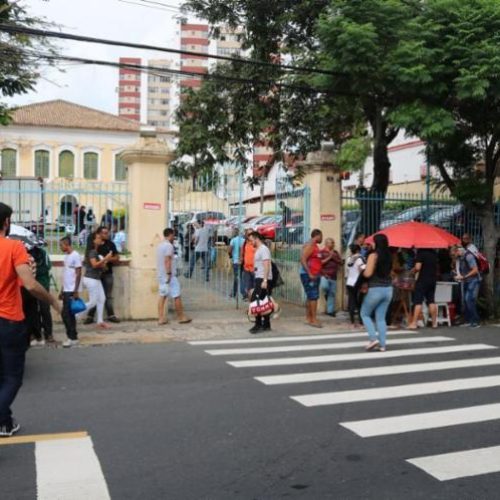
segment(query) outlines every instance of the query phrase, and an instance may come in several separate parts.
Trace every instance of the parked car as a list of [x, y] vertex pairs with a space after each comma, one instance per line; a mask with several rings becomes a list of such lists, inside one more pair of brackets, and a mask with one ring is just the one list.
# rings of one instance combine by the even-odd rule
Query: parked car
[[273, 218], [274, 217], [267, 215], [263, 215], [265, 216], [258, 216], [252, 219], [243, 225], [244, 229], [250, 229], [254, 231], [256, 230], [258, 226], [271, 222], [272, 222]]
[[262, 224], [257, 227], [257, 231], [266, 239], [274, 241], [276, 240], [276, 233], [278, 229], [282, 226], [282, 220], [283, 220], [282, 216], [274, 216], [272, 221]]
[[430, 206], [425, 205], [420, 205], [409, 208], [401, 212], [396, 216], [382, 221], [380, 225], [380, 229], [384, 229], [388, 227], [399, 223], [412, 221], [423, 222], [427, 222], [432, 215], [439, 210], [444, 209], [448, 206], [444, 205], [428, 205]]

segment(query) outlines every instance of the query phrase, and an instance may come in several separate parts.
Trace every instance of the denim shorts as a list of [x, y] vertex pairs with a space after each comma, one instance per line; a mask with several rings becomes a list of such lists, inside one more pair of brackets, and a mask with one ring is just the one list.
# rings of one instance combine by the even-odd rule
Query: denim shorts
[[319, 288], [320, 278], [319, 276], [313, 279], [310, 278], [308, 274], [300, 273], [300, 277], [306, 296], [307, 300], [314, 301], [319, 299]]

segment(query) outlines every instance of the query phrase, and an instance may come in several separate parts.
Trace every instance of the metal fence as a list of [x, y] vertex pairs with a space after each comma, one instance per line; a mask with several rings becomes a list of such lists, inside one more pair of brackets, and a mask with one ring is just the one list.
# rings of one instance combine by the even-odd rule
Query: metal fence
[[[400, 193], [391, 193], [387, 194], [344, 192], [342, 196], [342, 241], [344, 250], [352, 243], [359, 232], [368, 235], [397, 223], [409, 221], [418, 221], [428, 223], [442, 228], [460, 238], [465, 233], [469, 233], [475, 243], [480, 249], [483, 245], [482, 227], [478, 218], [454, 198], [446, 194], [434, 193], [427, 195]], [[500, 204], [497, 203], [495, 211], [497, 224], [500, 224]]]
[[23, 232], [29, 230], [46, 243], [48, 252], [52, 255], [59, 254], [59, 240], [65, 235], [71, 236], [76, 249], [83, 251], [89, 234], [100, 225], [107, 225], [114, 235], [120, 232], [120, 237], [126, 241], [128, 229], [128, 216], [129, 198], [128, 185], [124, 183], [106, 183], [83, 181], [74, 181], [59, 179], [51, 182], [32, 178], [16, 178], [14, 179], [1, 179], [0, 184], [0, 200], [13, 208], [13, 231]]

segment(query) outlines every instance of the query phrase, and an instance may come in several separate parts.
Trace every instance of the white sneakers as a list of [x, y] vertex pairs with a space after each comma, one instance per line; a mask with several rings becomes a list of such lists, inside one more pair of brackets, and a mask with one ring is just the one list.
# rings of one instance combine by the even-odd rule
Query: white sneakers
[[68, 348], [73, 347], [79, 345], [79, 340], [74, 340], [68, 339], [61, 345], [65, 348]]
[[40, 347], [45, 346], [46, 342], [43, 339], [38, 341], [38, 340], [35, 339], [31, 341], [30, 344], [31, 347]]

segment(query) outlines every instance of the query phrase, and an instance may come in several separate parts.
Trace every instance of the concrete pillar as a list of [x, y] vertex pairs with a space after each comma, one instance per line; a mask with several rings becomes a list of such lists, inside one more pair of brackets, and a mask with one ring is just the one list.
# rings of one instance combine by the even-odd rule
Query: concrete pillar
[[[305, 175], [304, 184], [310, 188], [310, 229], [321, 229], [324, 238], [334, 238], [336, 250], [343, 256], [342, 241], [342, 211], [340, 171], [335, 164], [335, 157], [332, 146], [324, 145], [320, 151], [308, 154], [306, 160], [300, 163]], [[340, 268], [338, 275], [336, 309], [340, 309], [344, 303], [343, 268]], [[319, 311], [325, 310], [324, 298], [320, 297]]]
[[157, 317], [156, 247], [163, 238], [162, 232], [168, 226], [168, 166], [173, 158], [173, 153], [165, 143], [158, 141], [154, 135], [141, 136], [139, 142], [122, 152], [120, 156], [128, 167], [128, 181], [131, 194], [129, 216], [129, 236], [128, 247], [131, 253], [130, 274], [130, 303], [129, 310], [131, 319], [151, 319]]

